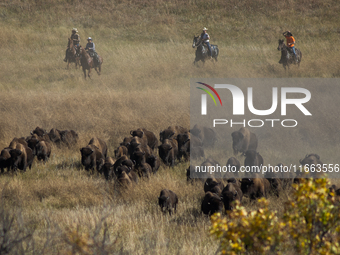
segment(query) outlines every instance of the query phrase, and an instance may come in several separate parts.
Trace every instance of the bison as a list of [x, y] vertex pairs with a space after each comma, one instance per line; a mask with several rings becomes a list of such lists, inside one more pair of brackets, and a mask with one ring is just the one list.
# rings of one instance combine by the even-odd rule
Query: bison
[[221, 196], [222, 194], [222, 199], [224, 204], [225, 210], [233, 210], [233, 202], [237, 200], [240, 202], [242, 202], [243, 193], [242, 192], [241, 188], [235, 183], [228, 183], [226, 187], [223, 190]]
[[[61, 139], [62, 143], [69, 147], [73, 146], [74, 145], [78, 143], [79, 137], [76, 131], [72, 130], [61, 130], [63, 131], [59, 131], [59, 132]], [[101, 144], [102, 146], [106, 146], [106, 144]], [[101, 148], [104, 149], [104, 148], [105, 147]], [[99, 138], [98, 140], [100, 140]], [[101, 142], [103, 142], [102, 140]]]
[[46, 130], [43, 129], [38, 126], [39, 127], [37, 127], [29, 133], [32, 135], [35, 134], [41, 137], [42, 137], [46, 134], [47, 134]]
[[209, 191], [206, 193], [201, 205], [201, 210], [204, 214], [209, 215], [211, 215], [218, 212], [222, 212], [223, 210], [223, 202], [220, 196], [216, 194]]
[[256, 167], [255, 171], [256, 170], [261, 170], [261, 169], [263, 165], [263, 159], [261, 155], [257, 152], [254, 150], [247, 150], [245, 154], [246, 157], [244, 162], [244, 166], [247, 167]]
[[175, 165], [175, 161], [177, 157], [178, 149], [177, 141], [174, 139], [164, 139], [162, 145], [161, 145], [158, 147], [159, 151], [159, 157], [161, 158], [165, 165], [169, 166], [173, 166]]
[[49, 142], [42, 140], [35, 145], [35, 151], [37, 158], [40, 162], [42, 159], [45, 163], [49, 158], [51, 153], [51, 146]]
[[214, 178], [207, 178], [207, 179], [204, 184], [204, 191], [205, 193], [209, 191], [218, 195], [222, 194], [221, 193], [224, 188], [224, 186], [222, 182]]
[[158, 140], [155, 134], [152, 132], [144, 128], [139, 128], [139, 129], [131, 131], [130, 130], [130, 134], [134, 137], [135, 136], [137, 136], [143, 139], [146, 139], [148, 147], [149, 146], [153, 151], [158, 145]]
[[30, 170], [33, 160], [33, 155], [32, 151], [29, 147], [25, 147], [25, 146], [21, 144], [17, 144], [15, 149], [10, 149], [9, 154], [10, 152], [11, 157], [10, 158], [10, 167], [14, 172], [18, 169], [25, 171], [27, 171], [26, 170], [28, 166]]
[[167, 213], [165, 212], [169, 212], [169, 216], [170, 214], [171, 216], [173, 209], [175, 213], [176, 213], [178, 201], [178, 198], [176, 194], [172, 191], [167, 189], [163, 189], [160, 193], [160, 195], [158, 198], [158, 203], [160, 207], [162, 212]]
[[100, 171], [100, 164], [102, 163], [102, 159], [106, 159], [105, 158], [101, 151], [98, 147], [93, 144], [90, 144], [80, 149], [81, 155], [81, 162], [84, 166], [86, 171], [97, 169], [97, 171]]
[[93, 145], [97, 147], [100, 152], [101, 152], [105, 159], [107, 156], [107, 147], [106, 142], [99, 138], [92, 138], [89, 143], [89, 145]]
[[171, 139], [176, 138], [178, 134], [188, 133], [188, 130], [186, 128], [179, 126], [170, 126], [166, 129], [161, 131], [160, 134], [160, 139], [161, 143], [163, 143], [165, 139]]
[[122, 145], [121, 145], [114, 151], [115, 154], [115, 158], [118, 158], [124, 155], [128, 156], [128, 148], [126, 146]]
[[232, 133], [232, 138], [233, 142], [232, 147], [233, 147], [234, 155], [236, 155], [240, 152], [243, 154], [245, 154], [247, 150], [257, 150], [258, 142], [256, 135], [248, 130], [248, 129], [243, 127], [239, 129], [239, 130]]
[[239, 161], [239, 160], [234, 157], [230, 157], [227, 162], [226, 165], [226, 166], [228, 170], [224, 176], [224, 178], [229, 178], [230, 176], [234, 177], [239, 175], [239, 173], [241, 165]]
[[0, 153], [0, 165], [1, 173], [4, 173], [4, 169], [7, 168], [8, 173], [9, 172], [11, 163], [11, 156], [10, 152], [11, 148], [4, 148]]
[[105, 160], [102, 158], [100, 159], [101, 161], [99, 169], [99, 172], [104, 175], [104, 176], [106, 180], [110, 180], [114, 177], [114, 173], [113, 168], [115, 161], [114, 159], [110, 157], [106, 157]]
[[146, 160], [146, 164], [147, 163], [151, 166], [152, 170], [153, 173], [155, 174], [158, 170], [160, 166], [161, 162], [159, 158], [160, 157], [158, 157], [154, 155], [150, 155]]
[[217, 135], [214, 129], [198, 125], [199, 124], [195, 124], [195, 125], [190, 131], [190, 133], [194, 136], [198, 137], [202, 142], [202, 146], [205, 147], [213, 147], [215, 143], [217, 140]]
[[267, 179], [257, 178], [250, 179], [248, 178], [244, 178], [240, 181], [241, 183], [241, 189], [243, 194], [247, 196], [251, 199], [254, 200], [258, 198], [265, 197], [267, 197], [267, 195], [270, 189], [270, 184], [268, 180]]

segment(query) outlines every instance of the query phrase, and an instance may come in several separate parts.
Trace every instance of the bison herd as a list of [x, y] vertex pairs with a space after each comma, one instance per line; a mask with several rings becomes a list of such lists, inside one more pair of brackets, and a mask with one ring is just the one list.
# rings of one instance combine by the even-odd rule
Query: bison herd
[[[159, 140], [154, 132], [141, 127], [130, 131], [130, 136], [125, 137], [114, 151], [114, 156], [109, 156], [108, 146], [104, 140], [96, 137], [92, 138], [85, 147], [80, 148], [81, 163], [87, 171], [92, 173], [96, 172], [101, 175], [108, 181], [113, 181], [123, 187], [132, 187], [142, 178], [147, 178], [156, 173], [162, 164], [168, 167], [172, 167], [178, 162], [187, 161], [191, 158], [197, 160], [204, 159], [201, 167], [222, 165], [211, 157], [206, 158], [205, 148], [214, 147], [217, 140], [217, 136], [213, 129], [201, 126], [196, 124], [191, 130], [178, 126], [171, 126], [159, 132]], [[210, 215], [216, 212], [228, 211], [233, 209], [233, 202], [237, 200], [241, 202], [244, 196], [252, 200], [262, 197], [267, 197], [270, 193], [278, 197], [283, 189], [288, 186], [292, 179], [266, 178], [218, 178], [213, 176], [203, 180], [202, 185], [205, 193], [201, 205], [201, 211], [205, 214]], [[47, 162], [50, 156], [53, 146], [59, 147], [64, 146], [69, 147], [78, 145], [79, 135], [73, 130], [60, 130], [53, 128], [48, 132], [38, 126], [28, 137], [14, 138], [8, 146], [0, 151], [0, 169], [3, 174], [6, 168], [8, 172], [15, 172], [19, 169], [25, 171], [31, 168], [35, 157], [40, 161]], [[258, 141], [256, 135], [244, 127], [230, 134], [233, 142], [232, 146], [235, 156], [244, 158], [244, 166], [263, 166], [263, 158], [257, 151]], [[177, 210], [178, 198], [173, 191], [163, 188], [158, 198], [158, 203], [162, 211], [171, 214]], [[312, 164], [323, 164], [317, 154], [310, 154], [300, 161], [301, 165]], [[242, 165], [236, 157], [230, 157], [225, 166], [233, 166], [238, 171]], [[192, 183], [199, 179], [193, 179], [191, 174], [196, 170], [191, 164], [187, 170], [187, 182]], [[333, 185], [330, 189], [340, 196], [340, 189]], [[296, 177], [293, 181], [298, 183], [300, 178]], [[237, 156], [240, 152], [242, 156]]]
[[63, 130], [63, 131], [53, 128], [52, 128], [48, 134], [44, 129], [38, 127], [31, 132], [30, 136], [18, 138], [13, 138], [8, 147], [1, 150], [0, 157], [0, 165], [1, 173], [3, 173], [6, 168], [8, 172], [15, 172], [19, 169], [20, 170], [26, 171], [27, 167], [31, 169], [34, 158], [36, 157], [38, 161], [46, 162], [50, 158], [51, 153], [52, 143], [59, 147], [63, 145], [67, 146], [71, 146], [77, 143], [78, 139], [78, 135], [75, 131], [71, 130]]

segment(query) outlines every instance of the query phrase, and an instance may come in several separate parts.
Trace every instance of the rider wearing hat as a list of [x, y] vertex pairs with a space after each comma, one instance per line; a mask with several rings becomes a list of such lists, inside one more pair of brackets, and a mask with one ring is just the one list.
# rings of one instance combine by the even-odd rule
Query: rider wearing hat
[[295, 50], [295, 45], [294, 47], [295, 41], [295, 40], [290, 31], [285, 31], [283, 34], [285, 37], [287, 41], [287, 45], [290, 51], [293, 52], [294, 56], [295, 56], [295, 60], [296, 62], [298, 61], [297, 56]]
[[[72, 33], [70, 37], [73, 42], [74, 47], [78, 47], [80, 42], [80, 36], [79, 36], [77, 28], [73, 28], [72, 31]], [[67, 48], [65, 56], [64, 61], [67, 62], [67, 53], [68, 49]], [[69, 45], [68, 46], [69, 48]]]
[[94, 42], [93, 42], [91, 37], [88, 37], [88, 43], [86, 45], [85, 50], [89, 50], [88, 51], [91, 57], [93, 57], [94, 60], [97, 64], [99, 60], [98, 55], [95, 50], [95, 46]]
[[202, 34], [200, 36], [201, 39], [204, 44], [206, 44], [209, 50], [210, 54], [210, 58], [212, 58], [212, 52], [211, 47], [209, 41], [210, 37], [207, 32], [208, 29], [205, 27], [204, 26]]

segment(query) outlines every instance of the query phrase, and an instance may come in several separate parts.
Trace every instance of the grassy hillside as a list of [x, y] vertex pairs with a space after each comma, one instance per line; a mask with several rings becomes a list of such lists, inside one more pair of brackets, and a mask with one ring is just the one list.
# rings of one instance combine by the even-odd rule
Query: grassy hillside
[[[3, 190], [3, 205], [14, 215], [21, 214], [26, 232], [35, 229], [32, 239], [26, 239], [26, 248], [32, 252], [32, 243], [41, 254], [75, 254], [77, 250], [72, 244], [81, 244], [92, 253], [99, 249], [106, 223], [110, 239], [106, 238], [105, 247], [110, 253], [131, 254], [214, 254], [219, 246], [208, 234], [209, 220], [200, 214], [200, 201], [204, 194], [202, 183], [187, 185], [184, 172], [189, 163], [178, 164], [174, 169], [162, 168], [159, 173], [128, 191], [121, 190], [112, 183], [106, 183], [102, 177], [85, 173], [80, 164], [79, 148], [86, 145], [92, 136], [97, 136], [106, 140], [109, 146], [109, 155], [113, 157], [113, 150], [132, 129], [144, 127], [157, 133], [171, 125], [189, 126], [189, 78], [212, 77], [216, 78], [233, 77], [255, 78], [260, 77], [339, 77], [340, 44], [339, 40], [340, 2], [335, 0], [250, 1], [246, 0], [216, 1], [193, 0], [189, 1], [169, 0], [132, 1], [46, 0], [5, 0], [0, 3], [0, 43], [1, 47], [0, 74], [0, 149], [5, 148], [14, 137], [27, 136], [37, 125], [44, 128], [73, 129], [79, 133], [80, 141], [75, 148], [61, 150], [53, 146], [51, 159], [46, 165], [34, 161], [33, 169], [17, 176], [5, 175], [0, 176], [0, 186]], [[82, 45], [86, 45], [86, 38], [92, 36], [97, 51], [104, 59], [101, 76], [92, 72], [92, 79], [84, 79], [82, 71], [72, 66], [68, 71], [63, 60], [69, 35], [73, 26], [79, 30]], [[204, 26], [208, 28], [212, 44], [218, 44], [220, 52], [217, 64], [207, 62], [204, 67], [193, 67], [194, 50], [191, 46], [194, 34], [198, 34]], [[286, 72], [278, 62], [281, 54], [276, 50], [284, 30], [291, 30], [303, 55], [300, 68], [294, 67]], [[172, 217], [162, 215], [157, 204], [157, 198], [162, 188], [173, 189], [179, 196], [179, 212]], [[280, 199], [270, 198], [272, 210], [283, 211], [283, 201], [288, 197], [284, 193]], [[248, 209], [257, 207], [245, 200]], [[18, 229], [23, 226], [18, 219]], [[305, 155], [305, 147], [301, 156]]]

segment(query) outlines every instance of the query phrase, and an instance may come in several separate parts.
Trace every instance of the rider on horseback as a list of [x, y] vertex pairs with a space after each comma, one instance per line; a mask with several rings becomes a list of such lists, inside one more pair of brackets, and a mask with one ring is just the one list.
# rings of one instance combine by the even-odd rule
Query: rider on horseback
[[208, 29], [205, 26], [203, 29], [202, 35], [201, 33], [200, 38], [203, 44], [206, 44], [209, 50], [210, 56], [211, 60], [212, 58], [212, 52], [211, 47], [209, 41], [210, 37], [207, 32]]
[[95, 44], [93, 42], [91, 37], [90, 37], [86, 40], [88, 40], [88, 44], [87, 42], [85, 50], [88, 50], [88, 52], [93, 59], [95, 64], [98, 65], [99, 63], [99, 59], [98, 55], [95, 50]]
[[[72, 30], [72, 34], [71, 37], [70, 37], [73, 42], [73, 44], [75, 48], [79, 46], [80, 40], [80, 36], [79, 36], [77, 28], [73, 28]], [[67, 48], [65, 56], [64, 61], [67, 62], [67, 54], [69, 46], [68, 44], [68, 48]]]
[[295, 61], [298, 62], [298, 59], [296, 53], [294, 43], [295, 45], [295, 40], [290, 31], [285, 31], [283, 34], [285, 37], [287, 41], [287, 45], [289, 50], [293, 53], [295, 57]]

